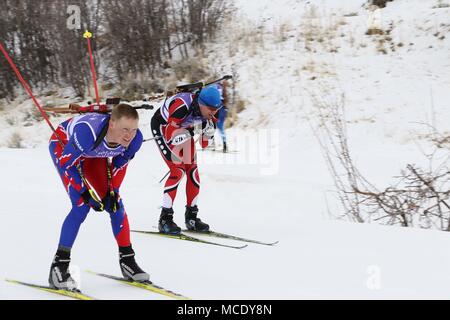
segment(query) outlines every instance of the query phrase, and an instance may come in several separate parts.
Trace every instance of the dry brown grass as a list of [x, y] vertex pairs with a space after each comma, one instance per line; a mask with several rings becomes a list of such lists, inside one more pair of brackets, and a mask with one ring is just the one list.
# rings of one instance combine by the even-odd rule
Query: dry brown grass
[[10, 148], [14, 148], [16, 149], [24, 147], [22, 145], [23, 138], [19, 132], [17, 131], [11, 135], [11, 136], [8, 142], [8, 147]]

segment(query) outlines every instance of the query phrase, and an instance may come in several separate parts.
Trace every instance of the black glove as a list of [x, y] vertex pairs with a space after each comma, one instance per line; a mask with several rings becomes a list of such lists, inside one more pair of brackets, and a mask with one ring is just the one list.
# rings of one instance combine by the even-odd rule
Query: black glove
[[95, 199], [96, 197], [92, 190], [88, 189], [81, 194], [82, 199], [83, 197], [83, 202], [88, 205], [93, 209], [98, 212], [100, 212], [104, 210], [104, 206], [103, 203], [96, 200]]
[[114, 213], [118, 211], [120, 209], [121, 205], [119, 198], [118, 192], [113, 192], [115, 191], [107, 193], [107, 195], [102, 199], [102, 203], [104, 207], [104, 210]]

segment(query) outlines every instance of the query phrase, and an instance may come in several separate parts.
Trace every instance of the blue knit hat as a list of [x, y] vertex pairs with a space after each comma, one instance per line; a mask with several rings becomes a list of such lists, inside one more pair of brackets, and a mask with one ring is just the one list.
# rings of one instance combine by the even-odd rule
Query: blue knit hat
[[198, 100], [199, 104], [205, 105], [209, 107], [212, 107], [218, 109], [222, 106], [221, 95], [219, 91], [216, 86], [209, 86], [204, 88], [203, 88], [200, 93]]

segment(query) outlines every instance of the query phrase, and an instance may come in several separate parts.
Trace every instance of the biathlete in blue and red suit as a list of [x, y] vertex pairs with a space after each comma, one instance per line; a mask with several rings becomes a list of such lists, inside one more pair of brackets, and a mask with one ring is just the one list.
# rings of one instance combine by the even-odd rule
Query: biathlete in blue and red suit
[[146, 281], [150, 277], [136, 263], [130, 239], [130, 231], [127, 215], [119, 191], [129, 163], [141, 146], [143, 139], [142, 134], [138, 128], [139, 118], [137, 111], [131, 106], [127, 104], [120, 104], [113, 108], [111, 115], [107, 114], [91, 113], [74, 117], [60, 124], [50, 140], [49, 150], [54, 164], [60, 176], [72, 203], [72, 207], [62, 226], [58, 249], [51, 267], [49, 278], [49, 282], [52, 287], [63, 289], [72, 289], [78, 287], [68, 271], [70, 260], [70, 253], [80, 227], [87, 216], [91, 208], [97, 211], [105, 211], [110, 214], [112, 229], [119, 248], [120, 263], [121, 271], [125, 278], [137, 281]]
[[199, 93], [178, 93], [169, 98], [154, 114], [151, 121], [151, 128], [160, 153], [170, 170], [170, 174], [165, 184], [164, 189], [162, 208], [158, 226], [159, 232], [170, 234], [177, 234], [182, 231], [173, 220], [173, 206], [179, 183], [185, 174], [187, 178], [186, 187], [187, 201], [185, 215], [186, 226], [189, 230], [200, 231], [209, 231], [209, 225], [201, 221], [197, 216], [198, 210], [197, 203], [200, 187], [200, 181], [196, 158], [196, 152], [194, 138], [194, 125], [202, 124], [202, 130], [200, 141], [202, 148], [206, 148], [213, 143], [215, 128], [215, 115], [222, 106], [221, 97], [216, 85], [203, 88]]

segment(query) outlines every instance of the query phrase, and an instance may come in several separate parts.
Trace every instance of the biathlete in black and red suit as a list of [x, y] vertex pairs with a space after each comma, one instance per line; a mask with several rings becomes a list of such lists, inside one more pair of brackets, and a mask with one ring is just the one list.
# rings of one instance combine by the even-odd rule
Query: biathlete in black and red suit
[[173, 205], [177, 192], [178, 186], [183, 176], [187, 176], [186, 191], [187, 201], [185, 215], [186, 227], [190, 230], [205, 232], [209, 230], [209, 225], [201, 221], [197, 216], [198, 210], [197, 203], [200, 187], [200, 181], [196, 158], [196, 152], [194, 138], [194, 127], [197, 123], [202, 125], [202, 130], [200, 141], [202, 149], [212, 145], [216, 127], [215, 116], [222, 105], [221, 96], [216, 86], [209, 86], [204, 88], [198, 93], [178, 93], [166, 100], [164, 104], [154, 114], [151, 121], [151, 129], [160, 152], [171, 172], [165, 183], [161, 213], [158, 226], [160, 232], [168, 234], [177, 234], [182, 231], [173, 220]]

